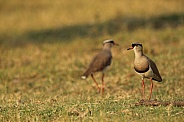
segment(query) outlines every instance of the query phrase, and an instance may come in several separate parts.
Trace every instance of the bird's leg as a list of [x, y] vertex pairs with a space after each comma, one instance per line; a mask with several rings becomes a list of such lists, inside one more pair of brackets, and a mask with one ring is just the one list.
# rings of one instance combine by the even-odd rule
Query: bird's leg
[[104, 86], [105, 88], [104, 83], [104, 72], [102, 75], [102, 95], [104, 92]]
[[142, 99], [144, 100], [145, 89], [144, 78], [142, 78]]
[[92, 73], [91, 76], [96, 85], [97, 89], [98, 87], [98, 91], [100, 94], [100, 89], [97, 82], [96, 81]]
[[149, 101], [151, 99], [153, 86], [152, 76], [150, 79], [151, 84], [150, 88], [150, 92]]

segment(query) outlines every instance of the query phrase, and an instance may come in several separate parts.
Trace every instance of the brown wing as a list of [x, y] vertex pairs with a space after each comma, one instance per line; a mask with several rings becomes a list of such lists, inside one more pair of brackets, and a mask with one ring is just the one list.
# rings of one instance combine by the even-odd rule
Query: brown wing
[[94, 57], [85, 73], [84, 72], [83, 76], [87, 76], [95, 72], [101, 71], [105, 68], [111, 64], [111, 62], [112, 56], [110, 51], [102, 51]]
[[155, 80], [159, 82], [163, 81], [162, 80], [161, 76], [159, 72], [155, 63], [150, 59], [149, 58], [150, 62], [150, 65], [153, 71], [154, 77], [153, 75], [153, 80]]

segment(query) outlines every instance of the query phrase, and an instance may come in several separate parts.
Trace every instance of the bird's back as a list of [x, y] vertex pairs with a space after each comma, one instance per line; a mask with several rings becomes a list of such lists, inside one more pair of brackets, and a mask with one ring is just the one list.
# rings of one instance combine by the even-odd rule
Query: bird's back
[[105, 69], [105, 68], [111, 64], [111, 62], [112, 56], [110, 51], [108, 50], [102, 50], [101, 52], [94, 57], [85, 73], [84, 72], [83, 76], [87, 76], [86, 77], [91, 74], [95, 72], [101, 71]]

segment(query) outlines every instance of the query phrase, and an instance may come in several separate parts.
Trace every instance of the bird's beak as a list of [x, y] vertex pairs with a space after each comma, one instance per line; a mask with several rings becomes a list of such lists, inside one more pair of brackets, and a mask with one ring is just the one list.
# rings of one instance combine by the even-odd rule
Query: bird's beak
[[133, 47], [130, 47], [126, 50], [130, 50], [134, 48]]
[[114, 44], [114, 45], [119, 46], [119, 44], [115, 43]]

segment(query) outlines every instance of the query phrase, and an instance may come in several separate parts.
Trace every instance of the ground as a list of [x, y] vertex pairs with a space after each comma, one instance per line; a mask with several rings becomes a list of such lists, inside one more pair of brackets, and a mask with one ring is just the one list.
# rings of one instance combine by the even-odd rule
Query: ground
[[[176, 1], [170, 0], [163, 0], [159, 1], [147, 0], [140, 1], [136, 0], [112, 1], [84, 0], [86, 1], [73, 0], [72, 2], [65, 0], [61, 1], [57, 0], [51, 2], [48, 0], [30, 1], [16, 0], [0, 1], [0, 4], [0, 73], [0, 120], [3, 121], [157, 121], [184, 121], [184, 111], [183, 107], [176, 107], [172, 105], [164, 106], [138, 106], [134, 105], [141, 99], [141, 78], [134, 71], [133, 67], [134, 53], [126, 50], [134, 42], [141, 42], [144, 47], [144, 53], [156, 63], [162, 77], [164, 81], [160, 82], [154, 81], [153, 96], [151, 98], [163, 101], [184, 101], [184, 86], [183, 82], [184, 78], [184, 53], [184, 2], [181, 0]], [[112, 39], [121, 46], [112, 48], [113, 59], [112, 64], [105, 75], [105, 95], [98, 94], [94, 83], [90, 77], [86, 80], [82, 80], [81, 76], [89, 64], [94, 55], [98, 53], [102, 47], [102, 42], [106, 39]], [[145, 82], [147, 99], [148, 99], [150, 83], [148, 79]], [[98, 73], [94, 76], [100, 85], [101, 73]]]

